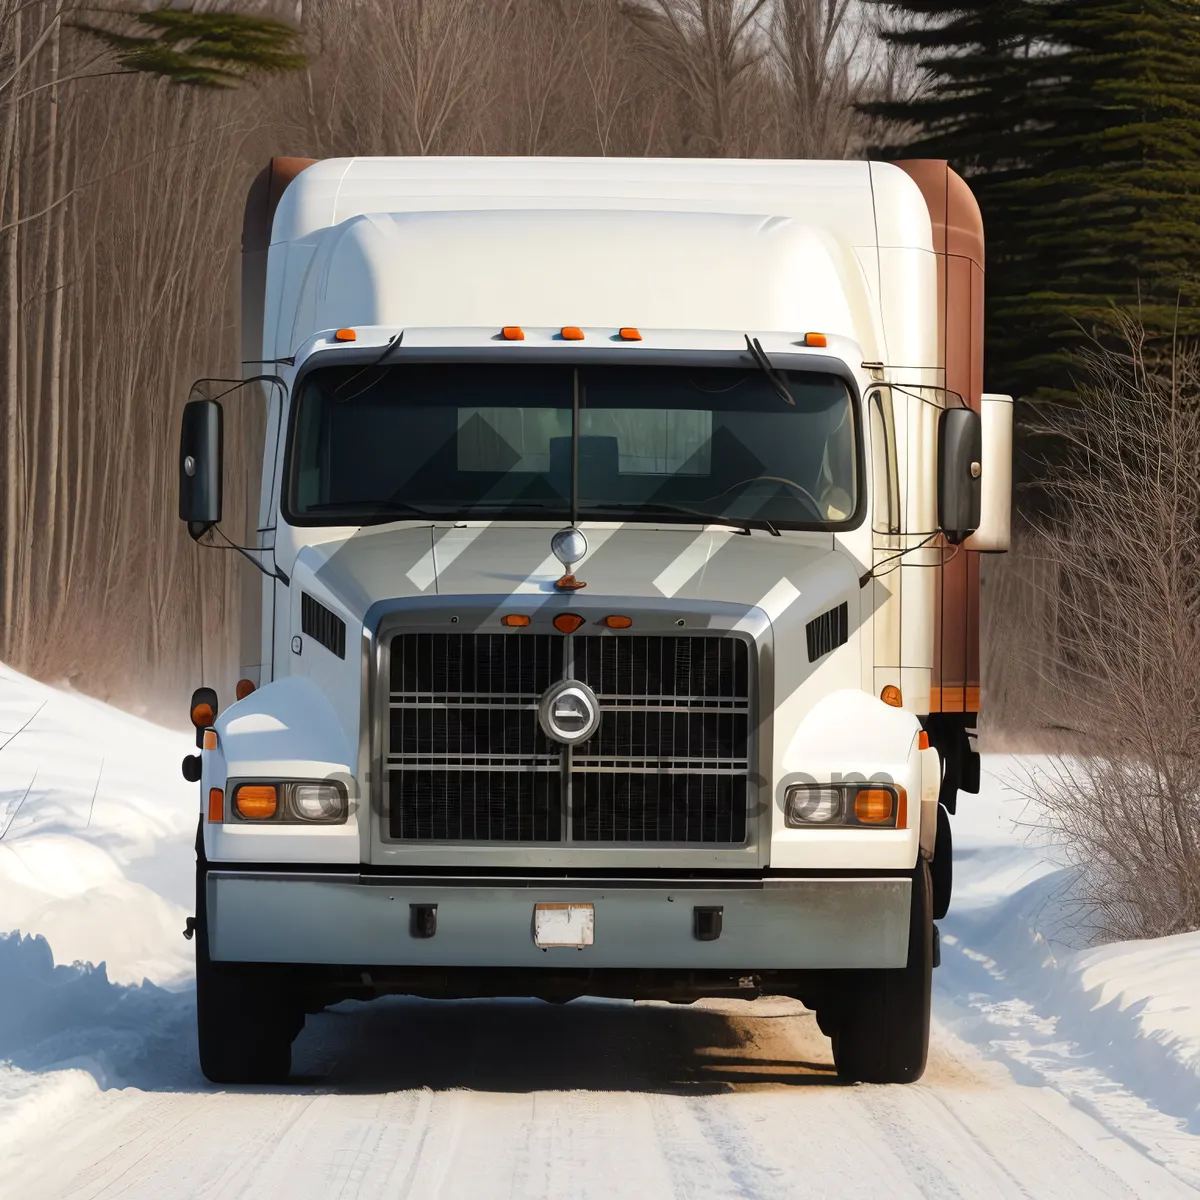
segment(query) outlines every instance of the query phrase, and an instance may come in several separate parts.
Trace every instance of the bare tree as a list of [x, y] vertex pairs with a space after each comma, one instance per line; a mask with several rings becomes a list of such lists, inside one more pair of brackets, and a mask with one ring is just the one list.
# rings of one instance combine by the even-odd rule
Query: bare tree
[[1089, 381], [1080, 390], [1080, 402], [1043, 408], [1045, 428], [1059, 437], [1066, 458], [1051, 471], [1052, 510], [1037, 523], [1038, 550], [1053, 582], [1054, 649], [1051, 669], [1060, 712], [1069, 712], [1077, 753], [1057, 759], [1057, 770], [1034, 789], [1051, 828], [1059, 833], [1080, 867], [1083, 898], [1098, 934], [1110, 937], [1159, 936], [1200, 927], [1200, 478], [1200, 357], [1180, 348], [1164, 372], [1147, 366], [1140, 329], [1127, 321], [1128, 349], [1122, 353], [1097, 348], [1084, 357]]
[[726, 156], [735, 149], [734, 129], [737, 101], [750, 76], [768, 52], [761, 24], [767, 0], [631, 0], [624, 9], [643, 34], [645, 52], [651, 55], [658, 67], [690, 103], [695, 127], [684, 131], [685, 148], [704, 155]]
[[867, 30], [852, 8], [851, 0], [775, 0], [771, 30], [772, 45], [782, 73], [785, 93], [784, 151], [799, 158], [834, 158], [846, 156], [852, 148], [856, 122], [856, 73], [865, 70], [861, 60]]

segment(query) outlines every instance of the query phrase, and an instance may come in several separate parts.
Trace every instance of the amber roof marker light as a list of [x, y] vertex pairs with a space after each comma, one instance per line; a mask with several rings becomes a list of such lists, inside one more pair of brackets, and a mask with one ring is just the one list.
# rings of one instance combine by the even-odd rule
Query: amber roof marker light
[[637, 342], [642, 340], [642, 336], [639, 330], [634, 327], [621, 327], [618, 334], [620, 340]]
[[826, 334], [817, 332], [810, 332], [805, 334], [805, 345], [812, 348], [826, 348], [828, 345], [828, 339]]
[[350, 328], [341, 328], [336, 331], [334, 336], [336, 341], [343, 342], [352, 342], [357, 340], [357, 334], [355, 330]]
[[561, 330], [561, 336], [564, 340], [577, 341], [582, 341], [585, 337], [583, 330], [581, 328], [573, 326], [564, 326]]
[[512, 325], [501, 328], [501, 339], [509, 341], [523, 341], [525, 338], [524, 330], [519, 326]]

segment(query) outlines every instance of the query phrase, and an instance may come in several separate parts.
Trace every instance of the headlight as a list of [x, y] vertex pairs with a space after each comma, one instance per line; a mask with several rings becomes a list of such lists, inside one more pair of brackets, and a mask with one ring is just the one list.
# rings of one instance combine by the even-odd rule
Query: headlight
[[864, 782], [844, 785], [793, 785], [786, 790], [785, 823], [790, 828], [822, 827], [861, 828], [907, 828], [907, 802], [905, 789], [899, 785]]
[[328, 782], [318, 782], [289, 784], [285, 786], [285, 794], [289, 808], [293, 815], [306, 822], [335, 822], [343, 820], [346, 814], [346, 794], [339, 784]]
[[290, 781], [268, 782], [255, 780], [232, 783], [232, 812], [238, 821], [259, 824], [338, 824], [346, 822], [348, 815], [348, 791], [343, 783], [331, 780], [317, 781]]
[[792, 826], [807, 824], [827, 824], [840, 819], [843, 809], [843, 798], [841, 788], [802, 787], [789, 789], [788, 796], [787, 823]]

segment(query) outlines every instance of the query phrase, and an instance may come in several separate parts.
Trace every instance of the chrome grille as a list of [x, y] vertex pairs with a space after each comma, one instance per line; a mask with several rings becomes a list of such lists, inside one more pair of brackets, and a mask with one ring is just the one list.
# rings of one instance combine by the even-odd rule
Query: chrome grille
[[575, 841], [606, 842], [743, 843], [746, 837], [749, 757], [749, 660], [747, 644], [741, 638], [701, 636], [584, 636], [574, 638], [574, 675], [597, 692], [604, 715], [598, 732], [574, 751], [571, 764], [572, 836]]
[[[750, 756], [750, 659], [747, 641], [728, 635], [545, 634], [527, 629], [501, 633], [397, 633], [390, 641], [389, 715], [385, 726], [389, 837], [401, 841], [493, 841], [737, 845], [746, 843]], [[596, 735], [572, 751], [546, 739], [537, 718], [538, 700], [553, 683], [569, 676], [589, 685], [599, 698], [603, 717]]]
[[550, 684], [563, 676], [564, 639], [541, 634], [455, 634], [401, 633], [391, 639], [387, 764], [389, 834], [395, 840], [560, 841], [562, 836], [562, 775], [559, 749], [544, 737], [537, 718], [537, 701]]

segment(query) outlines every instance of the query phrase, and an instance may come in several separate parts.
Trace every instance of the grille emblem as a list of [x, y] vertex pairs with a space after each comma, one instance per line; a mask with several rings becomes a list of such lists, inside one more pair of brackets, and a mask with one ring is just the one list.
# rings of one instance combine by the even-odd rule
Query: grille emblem
[[595, 695], [587, 685], [574, 680], [564, 680], [554, 685], [544, 693], [539, 703], [538, 712], [541, 727], [549, 738], [559, 743], [570, 746], [577, 745], [592, 736], [599, 726], [601, 716], [599, 703]]

